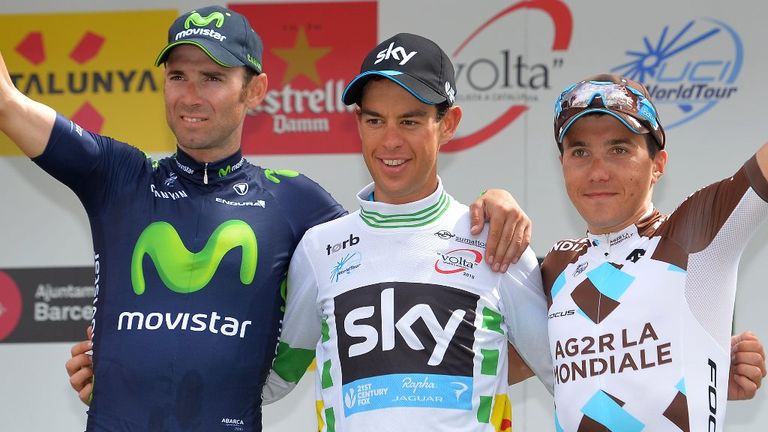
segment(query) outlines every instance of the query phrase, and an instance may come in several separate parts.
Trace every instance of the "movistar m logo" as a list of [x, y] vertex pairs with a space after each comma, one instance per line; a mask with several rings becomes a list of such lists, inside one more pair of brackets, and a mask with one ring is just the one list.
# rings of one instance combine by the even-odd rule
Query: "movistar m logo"
[[288, 177], [293, 178], [291, 177], [296, 177], [300, 174], [298, 172], [291, 170], [277, 170], [267, 169], [263, 172], [266, 178], [274, 183], [278, 184], [282, 181], [276, 176]]
[[225, 18], [223, 13], [219, 12], [214, 12], [207, 16], [203, 17], [197, 12], [193, 12], [186, 20], [184, 25], [185, 29], [189, 29], [191, 24], [197, 27], [204, 27], [208, 26], [211, 22], [216, 21], [215, 26], [220, 29], [223, 26]]
[[150, 224], [142, 233], [136, 243], [131, 261], [131, 279], [134, 292], [138, 295], [143, 294], [146, 288], [143, 267], [143, 259], [145, 254], [150, 256], [163, 283], [171, 290], [177, 293], [186, 294], [201, 290], [208, 284], [217, 270], [222, 258], [231, 250], [237, 247], [242, 247], [242, 260], [240, 268], [240, 280], [245, 286], [253, 282], [257, 264], [257, 241], [254, 233], [250, 226], [241, 220], [230, 220], [219, 225], [211, 235], [203, 249], [196, 253], [188, 250], [172, 225], [161, 221]]

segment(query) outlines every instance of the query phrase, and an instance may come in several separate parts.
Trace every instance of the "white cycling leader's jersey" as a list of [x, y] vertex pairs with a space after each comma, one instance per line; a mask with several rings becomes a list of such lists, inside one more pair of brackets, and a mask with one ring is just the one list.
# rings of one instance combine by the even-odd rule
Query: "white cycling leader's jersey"
[[536, 258], [530, 249], [505, 273], [493, 273], [484, 262], [485, 232], [479, 236], [470, 235], [469, 209], [444, 192], [441, 183], [436, 191], [424, 199], [401, 206], [370, 201], [373, 184], [359, 192], [360, 211], [308, 230], [293, 255], [288, 278], [287, 305], [278, 353], [264, 396], [269, 400], [295, 385], [316, 352], [318, 372], [316, 381], [318, 421], [322, 431], [499, 431], [511, 428], [510, 407], [507, 395], [507, 345], [510, 341], [551, 392], [552, 368], [546, 340], [546, 304]]
[[557, 242], [542, 263], [544, 286], [550, 302], [549, 313], [550, 348], [554, 363], [556, 416], [556, 431], [581, 432], [602, 431], [677, 431], [714, 432], [723, 430], [730, 361], [730, 335], [739, 258], [749, 238], [768, 215], [768, 185], [753, 157], [734, 176], [696, 192], [668, 217], [652, 210], [636, 224], [616, 233]]

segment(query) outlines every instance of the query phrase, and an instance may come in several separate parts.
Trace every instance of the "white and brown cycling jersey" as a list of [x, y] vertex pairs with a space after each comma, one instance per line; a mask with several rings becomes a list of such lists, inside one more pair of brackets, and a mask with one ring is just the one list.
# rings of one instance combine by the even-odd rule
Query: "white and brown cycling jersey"
[[556, 430], [574, 432], [611, 431], [719, 431], [723, 430], [730, 357], [730, 335], [739, 259], [749, 238], [768, 215], [768, 184], [753, 157], [733, 176], [691, 194], [669, 217], [651, 209], [638, 223], [619, 232], [557, 242], [542, 263], [544, 288], [549, 301], [548, 320], [550, 347], [555, 375]]

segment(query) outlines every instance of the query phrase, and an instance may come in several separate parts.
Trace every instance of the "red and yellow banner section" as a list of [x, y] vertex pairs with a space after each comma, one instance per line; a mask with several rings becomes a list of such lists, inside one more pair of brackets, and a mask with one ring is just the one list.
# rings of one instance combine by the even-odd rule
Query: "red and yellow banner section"
[[356, 153], [360, 151], [360, 144], [352, 109], [341, 102], [342, 93], [346, 85], [358, 72], [363, 58], [377, 43], [377, 2], [324, 2], [319, 3], [257, 4], [233, 4], [228, 7], [245, 15], [264, 42], [263, 65], [269, 79], [269, 89], [266, 99], [254, 115], [246, 119], [243, 141], [243, 151], [248, 154], [281, 154]]
[[[0, 41], [0, 48], [15, 86], [31, 98], [48, 105], [89, 130], [125, 141], [146, 151], [173, 151], [176, 142], [166, 125], [162, 96], [163, 70], [153, 66], [155, 58], [166, 42], [168, 27], [178, 14], [175, 10], [155, 11], [35, 14], [31, 15], [0, 15], [0, 20], [4, 23], [5, 35]], [[17, 147], [4, 136], [0, 134], [0, 156], [21, 155]]]

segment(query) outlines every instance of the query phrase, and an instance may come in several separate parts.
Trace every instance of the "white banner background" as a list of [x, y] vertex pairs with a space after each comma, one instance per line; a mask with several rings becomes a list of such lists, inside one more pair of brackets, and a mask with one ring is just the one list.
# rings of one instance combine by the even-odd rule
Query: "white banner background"
[[[654, 46], [668, 25], [667, 40], [693, 20], [697, 31], [716, 20], [729, 26], [743, 45], [743, 65], [731, 84], [739, 89], [695, 119], [668, 130], [669, 169], [656, 191], [655, 205], [664, 211], [672, 211], [687, 195], [702, 186], [732, 174], [768, 137], [765, 125], [767, 90], [764, 75], [768, 65], [765, 49], [768, 31], [759, 17], [767, 16], [768, 6], [760, 2], [674, 2], [650, 0], [644, 3], [598, 0], [566, 2], [574, 20], [568, 49], [554, 53], [552, 47], [555, 28], [551, 19], [540, 10], [524, 9], [506, 15], [486, 28], [454, 58], [467, 74], [470, 63], [479, 61], [472, 71], [476, 87], [492, 84], [494, 66], [502, 69], [505, 50], [512, 69], [507, 77], [511, 88], [473, 91], [465, 75], [457, 82], [459, 97], [472, 94], [503, 99], [492, 102], [462, 100], [466, 115], [460, 134], [468, 135], [497, 117], [512, 104], [527, 104], [527, 111], [493, 137], [468, 150], [441, 155], [440, 173], [450, 193], [467, 203], [487, 187], [503, 187], [512, 191], [535, 222], [533, 248], [542, 256], [557, 239], [582, 235], [585, 227], [565, 196], [551, 130], [552, 102], [566, 84], [594, 73], [607, 71], [630, 60], [625, 51], [645, 51], [644, 37]], [[86, 216], [75, 196], [23, 157], [0, 158], [3, 204], [0, 208], [0, 268], [79, 266], [92, 264], [92, 248]], [[69, 344], [0, 344], [0, 428], [5, 431], [84, 430], [85, 410], [69, 387], [62, 363], [69, 357]], [[379, 39], [405, 30], [435, 39], [449, 54], [485, 22], [516, 2], [437, 0], [380, 0], [379, 5]], [[297, 169], [315, 179], [351, 210], [354, 194], [370, 179], [359, 155], [309, 156], [250, 156], [251, 161], [268, 167]], [[768, 260], [768, 228], [763, 226], [746, 250], [741, 268], [734, 324], [735, 332], [750, 329], [768, 342], [768, 323], [763, 312], [767, 299], [762, 271]], [[138, 0], [134, 2], [70, 0], [35, 0], [24, 2], [6, 2], [0, 9], [1, 14], [137, 9], [191, 9], [200, 3], [180, 0]], [[296, 391], [285, 400], [265, 408], [265, 431], [313, 430], [315, 422], [311, 376], [306, 377]], [[552, 431], [551, 399], [538, 382], [530, 381], [511, 389], [516, 431]], [[666, 60], [670, 77], [700, 63], [700, 77], [734, 59], [734, 45], [724, 40], [702, 43]], [[727, 430], [741, 432], [762, 430], [768, 422], [768, 398], [763, 391], [754, 401], [729, 404]], [[518, 70], [524, 81], [546, 68], [548, 86], [536, 88], [518, 86]], [[680, 107], [659, 103], [662, 121], [680, 118]], [[514, 63], [520, 55], [527, 68]]]

